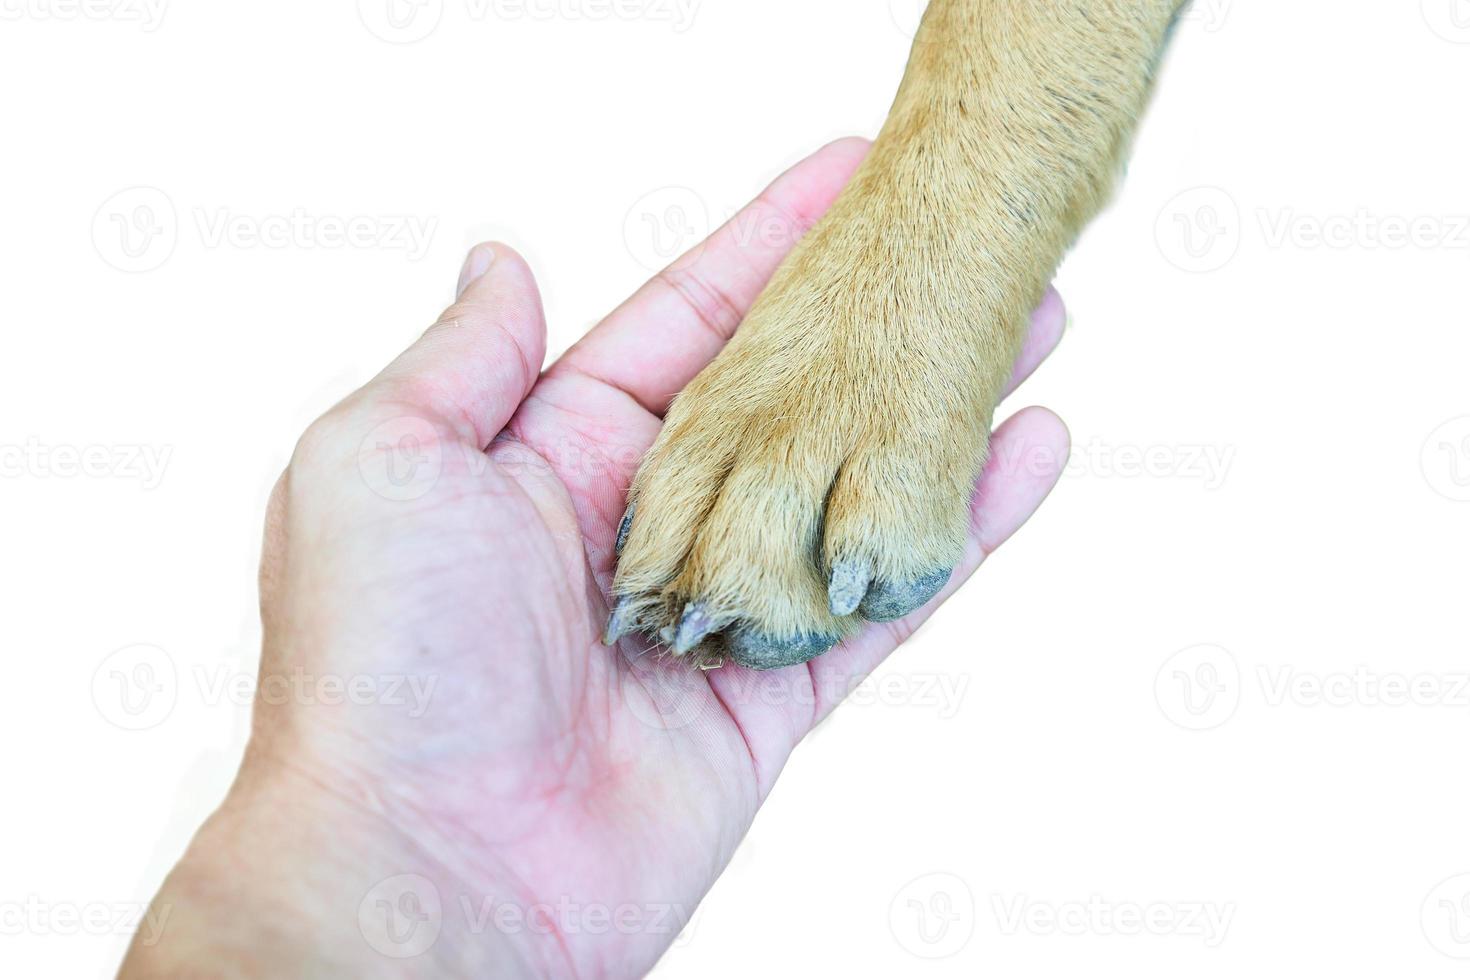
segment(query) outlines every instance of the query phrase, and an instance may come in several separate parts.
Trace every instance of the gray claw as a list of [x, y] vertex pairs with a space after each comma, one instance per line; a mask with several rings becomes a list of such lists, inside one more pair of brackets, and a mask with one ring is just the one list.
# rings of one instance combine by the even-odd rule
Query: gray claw
[[633, 618], [631, 614], [632, 597], [622, 597], [617, 600], [611, 613], [603, 637], [603, 643], [608, 646], [612, 646], [624, 635], [630, 631], [633, 625]]
[[615, 556], [621, 556], [632, 526], [636, 505], [630, 505], [623, 516], [618, 529], [615, 542]]
[[904, 618], [929, 602], [940, 592], [951, 576], [953, 569], [946, 569], [918, 579], [899, 583], [881, 581], [875, 582], [858, 608], [858, 612], [866, 619], [872, 622], [889, 622]]
[[703, 603], [691, 603], [686, 606], [673, 638], [671, 645], [675, 652], [680, 655], [688, 654], [704, 640], [708, 635], [716, 630], [718, 624], [710, 617]]
[[839, 561], [833, 566], [829, 587], [829, 607], [832, 614], [841, 617], [850, 615], [857, 610], [867, 593], [871, 579], [871, 572], [866, 564], [853, 561]]
[[767, 670], [803, 664], [825, 653], [841, 641], [838, 636], [807, 635], [789, 638], [779, 638], [751, 631], [739, 631], [729, 639], [728, 652], [732, 660], [741, 665], [756, 670]]

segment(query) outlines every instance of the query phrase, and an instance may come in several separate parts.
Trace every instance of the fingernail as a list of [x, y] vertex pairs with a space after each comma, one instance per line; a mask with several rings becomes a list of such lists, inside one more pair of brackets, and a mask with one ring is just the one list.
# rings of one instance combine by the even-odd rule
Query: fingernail
[[495, 254], [491, 246], [477, 246], [471, 250], [461, 270], [456, 295], [456, 299], [461, 298], [467, 289], [484, 276], [491, 266], [494, 260]]

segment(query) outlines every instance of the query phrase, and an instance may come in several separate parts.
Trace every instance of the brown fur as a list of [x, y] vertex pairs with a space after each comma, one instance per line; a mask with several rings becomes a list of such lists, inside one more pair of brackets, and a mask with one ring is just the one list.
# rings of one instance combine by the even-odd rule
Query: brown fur
[[862, 622], [828, 610], [828, 575], [838, 559], [858, 560], [884, 580], [914, 579], [959, 562], [969, 528], [972, 487], [985, 458], [993, 410], [1018, 354], [1028, 319], [1070, 243], [1107, 199], [1181, 0], [932, 0], [892, 112], [870, 155], [841, 198], [786, 261], [724, 352], [678, 397], [630, 492], [637, 512], [620, 563], [615, 592], [631, 599], [626, 616], [635, 627], [655, 633], [675, 623], [689, 601], [701, 600], [721, 626], [743, 623], [775, 635], [850, 635]]

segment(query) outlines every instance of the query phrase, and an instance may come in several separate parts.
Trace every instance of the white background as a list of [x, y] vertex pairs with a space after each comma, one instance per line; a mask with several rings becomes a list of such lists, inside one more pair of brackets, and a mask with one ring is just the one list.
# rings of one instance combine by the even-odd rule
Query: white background
[[[1467, 560], [1470, 549], [1470, 335], [1460, 299], [1470, 266], [1469, 130], [1462, 124], [1470, 64], [1470, 5], [1463, 0], [1202, 0], [1177, 40], [1118, 202], [1089, 232], [1060, 276], [1075, 322], [1057, 354], [1020, 397], [1055, 407], [1071, 424], [1078, 454], [1050, 504], [931, 624], [799, 752], [742, 850], [659, 977], [1462, 976], [1470, 943], [1469, 781]], [[0, 443], [6, 672], [0, 691], [7, 799], [0, 822], [0, 975], [107, 976], [121, 957], [129, 924], [227, 786], [247, 735], [248, 706], [231, 682], [253, 677], [259, 643], [254, 576], [265, 497], [302, 427], [408, 343], [448, 301], [464, 249], [495, 236], [524, 251], [540, 277], [557, 352], [636, 286], [678, 231], [705, 231], [824, 140], [877, 130], [899, 79], [918, 2], [879, 0], [636, 0], [601, 18], [585, 0], [527, 0], [526, 6], [431, 0], [403, 35], [384, 26], [382, 0], [250, 3], [0, 0], [0, 65], [7, 150], [0, 193]], [[112, 682], [152, 667], [161, 695], [129, 715]], [[319, 233], [358, 217], [368, 241], [335, 247]], [[260, 242], [294, 214], [307, 230]], [[424, 233], [419, 242], [393, 230], [405, 218]]]

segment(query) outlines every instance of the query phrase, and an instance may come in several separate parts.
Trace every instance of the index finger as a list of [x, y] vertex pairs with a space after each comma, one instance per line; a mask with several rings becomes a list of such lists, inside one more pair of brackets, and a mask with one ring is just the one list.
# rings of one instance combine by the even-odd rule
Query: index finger
[[661, 417], [671, 400], [722, 349], [786, 255], [831, 206], [867, 154], [871, 144], [866, 139], [850, 138], [831, 143], [786, 172], [706, 241], [658, 274], [563, 356], [549, 373], [572, 371], [592, 377], [627, 393], [647, 410]]

